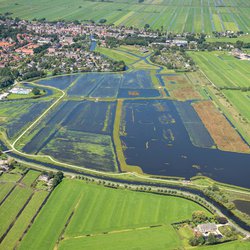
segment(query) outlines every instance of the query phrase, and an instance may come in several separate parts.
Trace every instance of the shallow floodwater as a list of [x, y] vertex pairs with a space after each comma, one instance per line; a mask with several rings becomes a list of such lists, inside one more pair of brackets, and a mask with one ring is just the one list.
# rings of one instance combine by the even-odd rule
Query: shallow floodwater
[[[166, 100], [162, 101], [133, 101], [125, 101], [123, 112], [125, 112], [121, 126], [121, 130], [125, 129], [124, 134], [121, 138], [126, 149], [125, 154], [127, 164], [140, 166], [145, 173], [157, 175], [178, 176], [189, 178], [200, 173], [216, 180], [249, 188], [250, 184], [249, 178], [250, 174], [250, 155], [248, 154], [227, 152], [216, 149], [208, 148], [203, 148], [195, 146], [191, 142], [190, 137], [182, 121], [173, 101]], [[205, 133], [200, 133], [200, 141], [206, 140], [210, 143]], [[185, 105], [191, 105], [187, 101]]]
[[242, 212], [248, 214], [250, 217], [250, 201], [242, 200], [235, 200], [234, 203], [237, 209]]

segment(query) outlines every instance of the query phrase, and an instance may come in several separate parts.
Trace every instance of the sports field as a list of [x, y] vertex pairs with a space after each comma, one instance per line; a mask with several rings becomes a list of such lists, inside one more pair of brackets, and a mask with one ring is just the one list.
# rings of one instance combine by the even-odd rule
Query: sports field
[[196, 210], [205, 210], [197, 204], [187, 200], [170, 196], [162, 196], [123, 190], [106, 188], [93, 184], [88, 184], [79, 180], [64, 180], [55, 190], [33, 224], [31, 228], [26, 235], [20, 245], [20, 249], [47, 249], [45, 250], [53, 249], [58, 242], [59, 249], [130, 249], [136, 246], [140, 249], [165, 249], [181, 248], [182, 244], [179, 237], [174, 229], [172, 228], [171, 223], [180, 221], [191, 218], [192, 212]]
[[22, 0], [18, 1], [14, 0], [0, 0], [0, 13], [10, 12], [14, 16], [26, 19], [41, 18], [45, 18], [49, 20], [57, 20], [61, 19], [68, 20], [93, 20], [98, 23], [100, 19], [106, 19], [108, 24], [142, 27], [147, 23], [154, 29], [162, 29], [177, 32], [189, 31], [190, 32], [199, 32], [212, 33], [212, 31], [236, 30], [241, 30], [245, 32], [249, 32], [249, 20], [250, 2], [247, 0], [237, 0], [233, 1], [229, 0], [220, 1], [204, 0], [179, 0], [175, 1], [169, 0], [146, 0], [140, 3], [136, 0], [120, 1], [122, 0], [104, 1], [73, 0], [69, 2], [66, 0], [55, 0], [51, 1], [43, 0]]

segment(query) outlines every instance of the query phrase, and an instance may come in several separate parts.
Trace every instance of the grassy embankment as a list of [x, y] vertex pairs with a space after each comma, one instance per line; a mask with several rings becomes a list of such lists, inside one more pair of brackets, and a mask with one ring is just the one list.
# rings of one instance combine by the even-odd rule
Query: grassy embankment
[[117, 157], [122, 171], [142, 173], [142, 171], [140, 167], [136, 166], [127, 165], [126, 160], [124, 155], [122, 143], [120, 139], [120, 126], [122, 110], [123, 101], [118, 99], [117, 104], [115, 118], [114, 124], [113, 135], [114, 142], [116, 150]]

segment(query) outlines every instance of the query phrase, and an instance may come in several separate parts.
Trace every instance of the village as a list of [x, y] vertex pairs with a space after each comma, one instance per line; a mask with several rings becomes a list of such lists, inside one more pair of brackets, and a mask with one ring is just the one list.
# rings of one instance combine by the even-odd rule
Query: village
[[[122, 71], [126, 69], [126, 64], [122, 61], [116, 61], [95, 51], [96, 45], [110, 48], [119, 46], [119, 44], [132, 45], [141, 46], [146, 52], [148, 47], [152, 47], [156, 51], [163, 48], [173, 51], [180, 50], [224, 49], [222, 48], [234, 49], [234, 46], [230, 44], [218, 44], [212, 45], [205, 42], [206, 35], [202, 34], [193, 34], [189, 33], [177, 34], [162, 32], [158, 30], [154, 31], [147, 27], [140, 29], [132, 27], [116, 27], [112, 25], [106, 25], [93, 23], [67, 22], [62, 21], [48, 22], [45, 20], [39, 20], [27, 21], [18, 19], [14, 19], [4, 16], [0, 16], [0, 26], [1, 30], [0, 41], [0, 88], [12, 85], [16, 79], [23, 80], [44, 77], [48, 75], [53, 75], [83, 72], [89, 72]], [[186, 57], [181, 56], [179, 61], [183, 61], [182, 65], [169, 65], [169, 60], [177, 56], [171, 53], [163, 53], [158, 60], [155, 56], [155, 61], [170, 68], [174, 68], [195, 69], [191, 66], [189, 58], [182, 60]], [[238, 47], [235, 56], [242, 59], [249, 59], [248, 54], [243, 54]], [[239, 34], [226, 33], [234, 36]]]

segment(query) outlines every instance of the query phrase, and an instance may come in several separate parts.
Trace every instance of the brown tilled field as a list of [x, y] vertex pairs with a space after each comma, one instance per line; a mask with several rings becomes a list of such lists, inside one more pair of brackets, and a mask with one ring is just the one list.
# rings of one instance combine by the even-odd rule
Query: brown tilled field
[[218, 147], [222, 150], [229, 151], [239, 152], [250, 153], [250, 147], [245, 143], [237, 132], [226, 119], [223, 114], [221, 114], [214, 104], [210, 101], [204, 101], [198, 102], [193, 104], [193, 106], [196, 111], [207, 129]]

